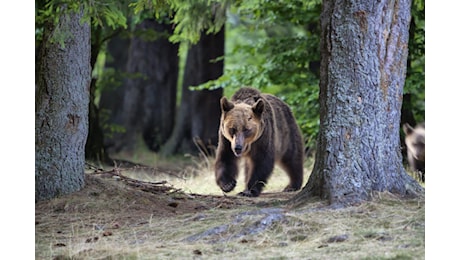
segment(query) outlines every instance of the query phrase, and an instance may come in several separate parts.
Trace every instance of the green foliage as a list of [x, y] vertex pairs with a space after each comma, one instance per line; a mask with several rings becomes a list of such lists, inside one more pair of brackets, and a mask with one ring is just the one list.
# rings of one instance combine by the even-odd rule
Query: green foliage
[[217, 88], [221, 87], [226, 88], [226, 94], [229, 95], [241, 86], [249, 85], [278, 96], [289, 104], [303, 133], [307, 146], [313, 146], [319, 129], [319, 105], [318, 101], [319, 85], [319, 79], [318, 66], [320, 58], [319, 49], [319, 20], [321, 8], [321, 1], [254, 1], [238, 1], [227, 14], [225, 66], [225, 73], [220, 78], [195, 87], [193, 89]]
[[172, 22], [174, 25], [174, 34], [170, 37], [170, 41], [177, 43], [178, 42], [185, 42], [193, 44], [198, 42], [202, 32], [211, 33], [216, 33], [220, 31], [225, 22], [226, 18], [225, 13], [232, 2], [231, 0], [140, 0], [130, 4], [137, 15], [143, 12], [150, 12], [157, 18], [164, 17], [165, 14], [172, 18]]
[[425, 118], [425, 50], [425, 7], [424, 0], [414, 0], [412, 4], [412, 8], [411, 12], [412, 16], [409, 44], [409, 51], [407, 72], [404, 90], [404, 94], [411, 94], [411, 104], [408, 104], [412, 110], [415, 118], [417, 122], [422, 122]]
[[[100, 27], [108, 26], [114, 29], [120, 27], [127, 28], [127, 17], [123, 10], [127, 10], [127, 6], [124, 1], [106, 0], [91, 1], [89, 0], [82, 1], [60, 0], [49, 0], [47, 1], [35, 1], [35, 11], [36, 17], [35, 21], [36, 25], [36, 38], [41, 39], [44, 26], [49, 23], [56, 25], [58, 24], [60, 16], [69, 12], [77, 12], [84, 11], [84, 16], [81, 22], [82, 23], [91, 21], [92, 26], [102, 26]], [[58, 40], [62, 43], [62, 36], [55, 34], [54, 40]]]
[[91, 20], [91, 24], [94, 26], [99, 26], [103, 27], [107, 26], [112, 29], [116, 29], [120, 27], [127, 29], [127, 17], [128, 9], [125, 1], [105, 0], [91, 1], [83, 1], [82, 4], [84, 9], [87, 12], [85, 17], [86, 21]]
[[[319, 69], [320, 53], [319, 49], [321, 1], [306, 1], [294, 0], [266, 1], [251, 0], [247, 1], [236, 1], [227, 15], [227, 35], [225, 61], [225, 74], [218, 79], [208, 82], [199, 86], [194, 86], [193, 89], [217, 88], [221, 87], [226, 89], [226, 94], [230, 95], [241, 86], [250, 85], [279, 96], [285, 100], [291, 107], [300, 126], [308, 146], [314, 145], [319, 128]], [[409, 46], [409, 63], [404, 92], [412, 94], [411, 107], [415, 117], [418, 122], [423, 120], [425, 107], [424, 102], [424, 1], [420, 0], [415, 0], [412, 7], [413, 25], [411, 32]]]
[[[44, 29], [50, 25], [54, 28], [47, 40], [52, 43], [57, 41], [63, 49], [65, 47], [64, 43], [71, 35], [66, 28], [59, 27], [59, 20], [62, 15], [72, 12], [83, 12], [83, 17], [80, 23], [89, 23], [92, 27], [92, 43], [100, 38], [103, 28], [110, 28], [110, 31], [120, 28], [127, 28], [127, 23], [128, 11], [126, 1], [104, 0], [92, 1], [88, 0], [82, 1], [60, 0], [49, 0], [47, 1], [35, 1], [35, 32], [36, 46], [39, 46], [43, 39]], [[97, 42], [96, 46], [99, 48], [101, 44]], [[97, 55], [99, 50], [97, 50], [94, 55]]]
[[51, 36], [47, 38], [50, 43], [58, 43], [62, 49], [65, 47], [64, 41], [73, 35], [65, 28], [58, 26], [60, 17], [65, 14], [70, 12], [74, 12], [78, 11], [79, 7], [78, 3], [73, 2], [44, 1], [36, 1], [36, 7], [35, 11], [36, 17], [35, 21], [36, 43], [37, 47], [43, 39], [43, 34], [45, 26], [50, 24], [54, 26], [54, 30], [50, 32]]

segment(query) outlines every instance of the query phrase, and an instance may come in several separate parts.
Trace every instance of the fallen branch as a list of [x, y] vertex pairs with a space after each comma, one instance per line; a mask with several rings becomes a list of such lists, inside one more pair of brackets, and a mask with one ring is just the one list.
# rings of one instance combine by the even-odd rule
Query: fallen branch
[[[131, 162], [123, 161], [119, 161], [121, 160], [115, 161], [114, 159], [113, 164], [114, 162], [114, 168], [110, 170], [105, 170], [102, 168], [93, 165], [87, 162], [85, 163], [88, 169], [92, 170], [94, 174], [95, 173], [101, 174], [102, 173], [113, 172], [114, 170], [118, 172], [124, 171], [128, 171], [139, 172], [139, 171], [148, 172], [152, 173], [153, 175], [164, 174], [175, 177], [180, 179], [184, 179], [184, 178], [170, 171], [165, 169], [161, 169], [157, 167], [146, 166], [146, 165], [135, 164]], [[130, 166], [128, 167], [122, 166], [126, 164]], [[117, 164], [120, 163], [119, 165]]]
[[167, 185], [167, 181], [152, 182], [135, 179], [126, 176], [122, 174], [122, 171], [130, 170], [130, 168], [119, 168], [115, 167], [113, 169], [106, 171], [99, 169], [90, 175], [99, 175], [100, 177], [107, 178], [107, 177], [116, 179], [122, 181], [129, 186], [137, 188], [143, 191], [157, 194], [162, 193], [169, 193], [178, 192], [181, 190], [169, 185]]

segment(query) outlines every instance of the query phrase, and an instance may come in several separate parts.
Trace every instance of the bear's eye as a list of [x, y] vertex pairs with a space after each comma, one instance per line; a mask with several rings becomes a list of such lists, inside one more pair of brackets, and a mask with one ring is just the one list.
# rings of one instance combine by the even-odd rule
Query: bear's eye
[[236, 129], [234, 128], [229, 128], [229, 133], [231, 136], [235, 135], [236, 131]]
[[244, 129], [243, 132], [245, 136], [249, 136], [251, 133], [252, 132], [251, 129]]

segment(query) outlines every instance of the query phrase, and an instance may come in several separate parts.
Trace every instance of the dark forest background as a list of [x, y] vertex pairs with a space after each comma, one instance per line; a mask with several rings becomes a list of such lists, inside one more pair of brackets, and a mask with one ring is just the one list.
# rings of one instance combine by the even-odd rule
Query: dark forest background
[[[176, 5], [167, 5], [161, 2], [139, 1], [132, 3], [125, 1], [99, 1], [85, 5], [91, 25], [91, 58], [92, 76], [90, 92], [89, 121], [89, 131], [85, 149], [86, 160], [110, 164], [112, 155], [122, 152], [131, 152], [145, 145], [152, 151], [165, 156], [200, 152], [212, 153], [217, 143], [217, 132], [220, 115], [219, 100], [222, 95], [230, 96], [239, 87], [249, 85], [279, 96], [290, 105], [301, 128], [308, 151], [314, 151], [319, 125], [319, 50], [321, 1], [214, 1], [177, 1]], [[425, 58], [425, 15], [424, 1], [413, 1], [406, 80], [401, 111], [401, 124], [408, 123], [413, 125], [424, 120], [425, 104], [424, 62]], [[36, 50], [40, 45], [46, 18], [53, 15], [54, 1], [36, 2]], [[204, 23], [210, 16], [214, 21], [213, 25], [188, 22], [202, 19]], [[191, 33], [201, 30], [192, 30], [187, 26], [204, 26], [199, 35]]]

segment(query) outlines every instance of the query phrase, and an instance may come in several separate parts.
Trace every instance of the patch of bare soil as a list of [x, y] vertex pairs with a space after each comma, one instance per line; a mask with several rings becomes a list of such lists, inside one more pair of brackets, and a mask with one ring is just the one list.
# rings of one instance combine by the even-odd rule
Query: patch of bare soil
[[69, 239], [84, 240], [88, 243], [93, 243], [107, 236], [111, 236], [123, 227], [127, 228], [145, 225], [149, 219], [160, 218], [172, 218], [186, 214], [192, 214], [212, 209], [231, 209], [247, 205], [287, 199], [293, 194], [286, 193], [274, 194], [267, 193], [256, 199], [253, 198], [191, 194], [187, 194], [177, 189], [165, 182], [157, 183], [150, 183], [121, 178], [114, 175], [87, 174], [85, 178], [85, 187], [81, 190], [72, 194], [46, 201], [37, 202], [35, 206], [35, 221], [36, 251], [37, 259], [41, 258], [40, 249], [42, 240], [46, 240], [45, 247], [57, 248], [66, 247]]
[[[221, 196], [202, 195], [194, 194], [186, 194], [165, 183], [152, 185], [151, 192], [143, 187], [135, 187], [115, 178], [110, 178], [93, 175], [87, 175], [85, 181], [85, 187], [80, 191], [48, 201], [44, 201], [36, 203], [36, 231], [39, 232], [41, 227], [45, 227], [50, 221], [57, 222], [62, 226], [67, 224], [71, 224], [76, 221], [81, 221], [83, 218], [96, 219], [100, 222], [112, 222], [118, 225], [134, 225], [140, 219], [144, 219], [147, 217], [173, 217], [182, 214], [193, 213], [214, 208], [224, 208], [228, 209], [237, 207], [243, 204], [256, 203], [255, 201], [248, 198], [240, 198]], [[271, 194], [266, 194], [267, 199]]]
[[373, 256], [407, 259], [422, 259], [424, 254], [424, 199], [407, 201], [385, 194], [375, 202], [371, 202], [341, 210], [329, 210], [322, 202], [314, 201], [306, 208], [289, 211], [282, 203], [292, 197], [293, 193], [262, 193], [259, 198], [190, 194], [177, 189], [166, 182], [142, 182], [114, 173], [104, 174], [87, 174], [85, 187], [80, 191], [48, 201], [37, 202], [35, 206], [35, 259], [193, 259], [197, 258], [216, 259], [227, 259], [236, 257], [242, 259], [263, 259], [267, 257], [297, 259], [307, 255], [313, 259], [360, 259]]

